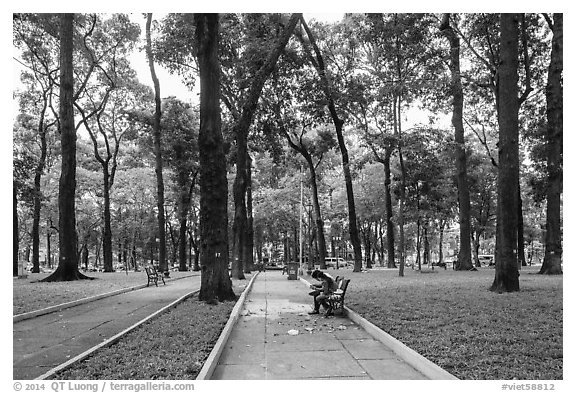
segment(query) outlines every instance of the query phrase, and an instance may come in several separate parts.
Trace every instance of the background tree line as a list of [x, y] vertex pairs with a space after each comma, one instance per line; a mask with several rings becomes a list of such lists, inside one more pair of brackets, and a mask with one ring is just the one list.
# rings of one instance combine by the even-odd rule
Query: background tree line
[[[110, 272], [122, 267], [136, 269], [149, 261], [158, 261], [161, 268], [200, 269], [216, 289], [202, 294], [207, 300], [233, 297], [227, 273], [229, 261], [237, 279], [280, 248], [286, 261], [298, 259], [300, 180], [305, 184], [304, 254], [325, 268], [324, 257], [338, 254], [354, 261], [354, 272], [377, 265], [398, 267], [401, 276], [409, 254], [417, 267], [446, 257], [444, 246], [449, 232], [458, 245], [456, 269], [467, 270], [479, 265], [478, 255], [483, 251], [497, 254], [494, 290], [517, 290], [517, 273], [536, 244], [544, 243], [542, 273], [561, 273], [562, 107], [562, 14], [347, 14], [336, 24], [305, 20], [301, 14], [170, 14], [157, 21], [150, 15], [73, 14], [72, 29], [64, 30], [64, 15], [15, 14], [13, 20], [14, 45], [18, 48], [22, 87], [16, 93], [21, 108], [13, 127], [14, 199], [14, 275], [19, 257], [31, 263], [36, 273], [42, 263], [52, 267], [63, 264], [63, 243], [73, 242], [64, 259], [74, 267], [71, 274], [54, 273], [53, 278], [82, 278], [77, 266], [95, 264]], [[160, 64], [179, 76], [193, 92], [199, 81], [200, 103], [161, 96], [162, 81], [155, 77], [154, 66]], [[138, 46], [145, 47], [154, 88], [144, 85], [126, 58]], [[64, 232], [62, 190], [74, 189], [67, 199], [73, 211], [72, 232]], [[72, 86], [63, 83], [66, 52], [71, 66]], [[74, 186], [62, 186], [67, 176], [74, 179]], [[148, 21], [144, 33], [135, 18]]]

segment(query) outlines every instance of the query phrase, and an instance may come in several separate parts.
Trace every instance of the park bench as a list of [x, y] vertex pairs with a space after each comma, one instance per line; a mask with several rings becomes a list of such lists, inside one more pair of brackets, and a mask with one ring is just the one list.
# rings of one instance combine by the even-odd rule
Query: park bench
[[158, 280], [161, 279], [165, 286], [165, 282], [163, 276], [158, 274], [157, 270], [156, 269], [153, 265], [149, 265], [151, 266], [145, 267], [145, 269], [148, 279], [147, 287], [152, 283], [154, 283], [157, 287], [158, 285]]
[[342, 313], [344, 312], [344, 303], [346, 291], [350, 280], [348, 279], [337, 277], [335, 281], [336, 281], [337, 285], [337, 289], [329, 296], [327, 300], [331, 307], [334, 312], [338, 310]]

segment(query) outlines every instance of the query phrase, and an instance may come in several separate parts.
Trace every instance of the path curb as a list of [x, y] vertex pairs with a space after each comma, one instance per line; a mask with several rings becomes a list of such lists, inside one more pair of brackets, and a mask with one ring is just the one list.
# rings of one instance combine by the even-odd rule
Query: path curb
[[[148, 286], [148, 284], [133, 286], [134, 287], [123, 288], [113, 291], [105, 293], [60, 304], [52, 306], [42, 309], [19, 314], [13, 316], [13, 323], [37, 317], [43, 315], [73, 307], [108, 297], [144, 288]], [[169, 281], [174, 281], [186, 278], [192, 277], [195, 275], [189, 275], [189, 276], [173, 278]]]
[[[348, 307], [344, 306], [347, 317], [352, 321], [361, 327], [374, 338], [390, 348], [397, 356], [428, 378], [432, 380], [457, 380], [459, 379], [439, 366], [404, 344], [375, 325], [370, 322]], [[305, 279], [299, 276], [299, 280], [308, 286], [311, 284]]]
[[124, 336], [141, 325], [149, 321], [172, 308], [188, 298], [200, 292], [200, 288], [189, 293], [182, 296], [176, 300], [160, 309], [138, 322], [119, 333], [80, 354], [48, 371], [35, 379], [36, 380], [42, 380], [46, 379], [78, 362], [83, 360], [95, 352], [118, 341]]
[[260, 272], [255, 272], [257, 273], [253, 276], [232, 310], [228, 321], [222, 331], [217, 341], [196, 378], [196, 380], [208, 380], [212, 377], [224, 348], [224, 346], [228, 340], [232, 330], [238, 319], [246, 298], [251, 290], [254, 281]]

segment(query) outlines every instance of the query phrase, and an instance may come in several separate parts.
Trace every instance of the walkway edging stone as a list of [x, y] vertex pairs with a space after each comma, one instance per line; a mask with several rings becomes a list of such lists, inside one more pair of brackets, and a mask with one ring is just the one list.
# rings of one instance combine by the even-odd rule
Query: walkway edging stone
[[[344, 306], [347, 317], [355, 323], [359, 325], [374, 338], [390, 348], [398, 356], [407, 363], [427, 377], [433, 380], [457, 380], [459, 379], [439, 366], [404, 344], [364, 318], [348, 307]], [[299, 276], [299, 280], [308, 287], [312, 285], [305, 279]]]
[[232, 310], [230, 316], [217, 341], [196, 378], [196, 380], [208, 380], [212, 377], [224, 348], [230, 336], [232, 329], [238, 320], [246, 298], [252, 288], [253, 283], [260, 272], [257, 272], [251, 279]]

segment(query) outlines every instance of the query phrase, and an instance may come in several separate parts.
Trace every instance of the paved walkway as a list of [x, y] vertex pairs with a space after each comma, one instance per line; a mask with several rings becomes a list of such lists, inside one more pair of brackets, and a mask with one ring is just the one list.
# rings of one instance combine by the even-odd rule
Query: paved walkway
[[112, 337], [183, 296], [200, 288], [200, 275], [190, 277], [166, 281], [166, 286], [160, 283], [158, 287], [153, 286], [105, 298], [63, 310], [14, 323], [13, 328], [13, 379], [18, 380], [33, 379]]
[[[307, 315], [311, 308], [312, 300], [305, 285], [297, 280], [287, 280], [287, 276], [278, 271], [267, 271], [256, 278], [251, 291], [247, 296], [244, 308], [230, 335], [211, 379], [258, 379], [373, 379], [378, 380], [393, 379], [397, 380], [426, 379], [424, 375], [400, 359], [392, 350], [373, 338], [363, 329], [346, 318], [338, 315], [332, 318], [326, 318], [322, 315]], [[349, 288], [353, 290], [353, 280]]]

